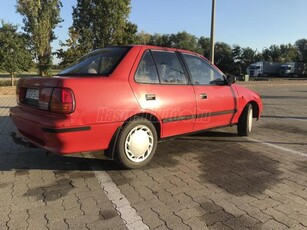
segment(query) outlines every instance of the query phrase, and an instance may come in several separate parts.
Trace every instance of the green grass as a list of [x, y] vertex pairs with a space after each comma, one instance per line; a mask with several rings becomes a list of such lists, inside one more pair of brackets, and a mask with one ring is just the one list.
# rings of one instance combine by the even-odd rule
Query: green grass
[[[39, 75], [36, 73], [29, 73], [25, 72], [27, 73], [23, 73], [16, 76], [16, 78], [27, 77], [35, 77]], [[10, 78], [10, 75], [7, 73], [0, 73], [0, 78]]]
[[[0, 80], [0, 86], [11, 86], [11, 80]], [[17, 84], [17, 80], [15, 80], [14, 83], [15, 87]]]
[[[17, 75], [16, 78], [31, 77], [37, 77], [39, 76], [37, 71], [35, 70], [31, 70], [28, 72], [22, 72], [22, 73]], [[9, 74], [4, 72], [0, 72], [0, 79], [7, 78], [11, 79]], [[60, 70], [54, 69], [53, 69], [49, 71], [50, 76], [53, 76], [60, 72]]]
[[[19, 78], [36, 77], [38, 77], [39, 76], [36, 70], [34, 69], [31, 70], [27, 72], [23, 72], [17, 75], [14, 80], [14, 85], [17, 85], [17, 82]], [[11, 78], [9, 74], [4, 72], [0, 72], [0, 86], [11, 86]], [[53, 69], [49, 72], [51, 76], [53, 76], [60, 72], [60, 71], [56, 69]]]

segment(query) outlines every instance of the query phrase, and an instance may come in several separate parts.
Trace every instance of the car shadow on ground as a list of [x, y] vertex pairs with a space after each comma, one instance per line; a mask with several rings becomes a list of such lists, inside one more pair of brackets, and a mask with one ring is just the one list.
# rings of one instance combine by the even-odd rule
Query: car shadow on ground
[[[282, 173], [278, 170], [279, 162], [268, 157], [258, 151], [252, 150], [247, 144], [255, 144], [255, 143], [239, 137], [234, 133], [230, 133], [216, 131], [206, 132], [190, 136], [180, 138], [177, 142], [184, 140], [190, 145], [195, 146], [198, 152], [196, 157], [201, 164], [203, 171], [199, 179], [204, 182], [209, 182], [214, 184], [232, 194], [238, 196], [250, 194], [259, 194], [276, 183], [278, 176]], [[238, 137], [236, 138], [230, 139], [227, 137]]]
[[[235, 216], [231, 209], [227, 209], [227, 204], [231, 205], [231, 199], [238, 201], [246, 199], [258, 199], [255, 197], [266, 198], [265, 190], [274, 188], [279, 182], [279, 177], [283, 172], [279, 170], [280, 162], [267, 156], [265, 151], [255, 147], [255, 143], [239, 137], [233, 132], [211, 131], [204, 132], [192, 135], [179, 137], [165, 143], [161, 143], [153, 160], [144, 170], [154, 178], [155, 168], [162, 174], [156, 176], [174, 178], [169, 180], [171, 184], [176, 185], [176, 180], [179, 180], [181, 184], [187, 183], [187, 187], [190, 187], [189, 181], [196, 180], [201, 186], [198, 187], [200, 196], [193, 196], [193, 191], [190, 193], [188, 188], [184, 194], [201, 205], [197, 208], [201, 211], [206, 213], [198, 219], [209, 227], [218, 221], [225, 222], [230, 227], [236, 230], [236, 226], [246, 226], [246, 230], [253, 225], [253, 229], [261, 229], [261, 223], [246, 215]], [[163, 191], [163, 184], [161, 184], [162, 188], [155, 184], [156, 188], [151, 187], [151, 190], [156, 191], [160, 199], [159, 190]], [[133, 170], [134, 174], [141, 175], [146, 179], [146, 175], [142, 174], [137, 170]], [[183, 188], [179, 186], [176, 190], [180, 190]], [[134, 181], [141, 178], [133, 178]], [[171, 202], [177, 203], [176, 199]], [[136, 185], [136, 190], [140, 189]], [[122, 175], [129, 172], [123, 172]]]
[[[281, 132], [291, 133], [295, 134], [299, 134], [303, 137], [305, 137], [307, 134], [307, 129], [304, 129], [304, 127], [296, 125], [295, 127], [293, 124], [289, 124], [284, 122], [282, 125], [275, 123], [263, 124], [258, 127], [260, 127], [266, 129], [273, 130]], [[300, 140], [307, 140], [304, 138]]]
[[269, 118], [284, 119], [294, 119], [303, 120], [307, 120], [307, 117], [291, 116], [284, 116], [268, 115], [264, 115], [260, 117], [263, 118]]
[[122, 169], [114, 162], [107, 159], [102, 159], [86, 158], [78, 156], [63, 156], [55, 154], [48, 154], [44, 151], [39, 149], [28, 149], [24, 148], [24, 151], [20, 151], [13, 153], [11, 152], [1, 153], [2, 160], [0, 163], [0, 171], [5, 171], [14, 170], [20, 173], [20, 172], [28, 170], [44, 170], [67, 171], [89, 171], [96, 170], [94, 171], [106, 170], [104, 171], [113, 170], [117, 170]]
[[267, 95], [261, 95], [261, 98], [264, 99], [279, 99], [277, 100], [284, 99], [300, 99], [304, 100], [307, 98], [304, 96], [283, 96], [277, 95], [279, 96]]

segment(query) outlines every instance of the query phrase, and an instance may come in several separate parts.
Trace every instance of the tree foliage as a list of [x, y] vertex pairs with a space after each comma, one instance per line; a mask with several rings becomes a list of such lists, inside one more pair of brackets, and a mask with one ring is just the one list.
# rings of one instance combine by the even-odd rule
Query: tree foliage
[[297, 48], [298, 52], [298, 59], [299, 61], [307, 63], [307, 39], [300, 39], [296, 41], [295, 46]]
[[54, 30], [56, 27], [62, 20], [60, 16], [60, 9], [62, 5], [60, 0], [17, 0], [17, 11], [23, 16], [24, 28], [30, 38], [31, 43], [34, 53], [35, 57], [38, 61], [38, 68], [40, 76], [46, 76], [52, 64], [52, 53], [51, 42], [56, 39], [54, 32]]
[[56, 51], [56, 55], [63, 61], [59, 64], [63, 67], [67, 66], [84, 54], [95, 49], [113, 45], [123, 45], [135, 43], [137, 40], [137, 25], [134, 24], [128, 21], [128, 17], [131, 9], [130, 4], [130, 0], [77, 0], [77, 4], [73, 8], [73, 24], [69, 29], [69, 39], [61, 43], [62, 48]]
[[133, 42], [133, 36], [137, 30], [137, 26], [127, 21], [131, 9], [130, 4], [130, 0], [78, 0], [76, 5], [73, 9], [73, 27], [76, 31], [78, 35], [78, 42], [84, 50], [83, 54], [94, 49], [100, 48], [112, 45], [121, 45], [127, 42]]
[[57, 50], [56, 54], [58, 58], [62, 58], [62, 62], [58, 65], [63, 68], [68, 66], [74, 62], [77, 58], [82, 56], [83, 54], [83, 50], [78, 41], [79, 36], [76, 30], [72, 27], [70, 27], [69, 30], [69, 37], [65, 42], [60, 42], [61, 47], [66, 47], [66, 49], [62, 48]]
[[[223, 42], [219, 42], [215, 43], [215, 63], [222, 71], [226, 73], [239, 75], [244, 74], [247, 67], [254, 62], [263, 61], [271, 61], [285, 63], [283, 62], [298, 61], [307, 63], [307, 39], [299, 39], [294, 45], [290, 44], [272, 45], [268, 48], [264, 48], [261, 53], [249, 47], [243, 48], [236, 44], [232, 46]], [[210, 53], [210, 38], [202, 36], [198, 38], [184, 31], [176, 34], [157, 34], [159, 33], [152, 34], [141, 32], [137, 34], [137, 44], [143, 44], [185, 49], [199, 53], [208, 58]]]
[[5, 71], [9, 73], [11, 78], [11, 83], [13, 87], [14, 83], [14, 76], [21, 71], [26, 71], [31, 67], [32, 59], [31, 53], [29, 49], [28, 39], [26, 35], [21, 33], [17, 32], [18, 27], [14, 25], [7, 23], [2, 22], [2, 25], [0, 29], [0, 69]]
[[200, 49], [198, 42], [198, 39], [193, 35], [189, 34], [185, 31], [174, 34], [173, 33], [170, 37], [171, 42], [173, 47], [181, 49], [188, 49], [195, 52], [201, 52]]
[[233, 72], [234, 70], [234, 60], [232, 56], [232, 50], [231, 46], [226, 43], [222, 42], [217, 42], [215, 45], [215, 62], [214, 62], [216, 65], [217, 66], [227, 74], [229, 74]]

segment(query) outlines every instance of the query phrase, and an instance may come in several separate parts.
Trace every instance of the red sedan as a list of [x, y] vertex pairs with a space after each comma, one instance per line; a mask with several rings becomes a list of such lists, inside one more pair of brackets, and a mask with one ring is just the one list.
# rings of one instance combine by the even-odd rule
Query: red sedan
[[105, 154], [127, 168], [137, 168], [146, 165], [153, 157], [159, 140], [169, 137], [224, 126], [237, 125], [238, 134], [245, 137], [251, 132], [253, 118], [259, 119], [262, 109], [262, 103], [258, 94], [241, 86], [236, 85], [234, 77], [226, 77], [221, 71], [211, 64], [204, 57], [189, 51], [167, 48], [148, 46], [119, 46], [96, 50], [84, 56], [55, 77], [47, 78], [26, 78], [20, 79], [17, 88], [17, 95], [18, 105], [10, 110], [11, 117], [22, 137], [29, 142], [48, 151], [63, 154], [89, 151], [104, 150]]

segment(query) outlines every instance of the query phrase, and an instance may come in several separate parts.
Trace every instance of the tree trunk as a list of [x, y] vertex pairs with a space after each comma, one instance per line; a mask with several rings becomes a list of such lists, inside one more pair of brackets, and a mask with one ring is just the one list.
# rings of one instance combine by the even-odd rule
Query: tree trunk
[[10, 73], [11, 79], [11, 86], [14, 86], [14, 74], [12, 73]]

